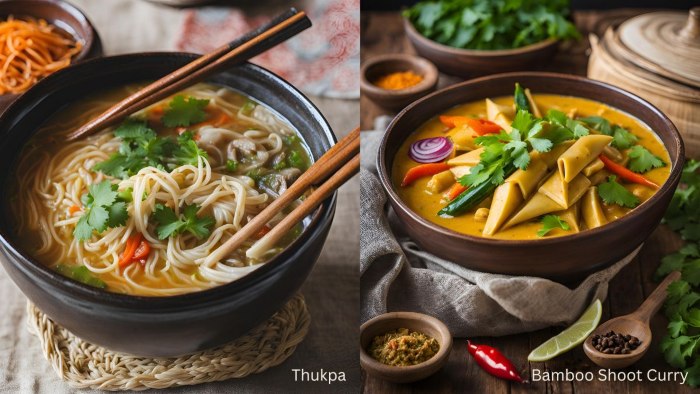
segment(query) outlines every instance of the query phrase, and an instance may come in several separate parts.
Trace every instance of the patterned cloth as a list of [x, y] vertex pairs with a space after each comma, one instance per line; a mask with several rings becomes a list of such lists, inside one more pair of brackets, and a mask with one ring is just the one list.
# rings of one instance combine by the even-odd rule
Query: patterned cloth
[[[359, 95], [359, 0], [307, 0], [298, 5], [298, 9], [306, 11], [314, 25], [299, 35], [253, 59], [253, 62], [271, 70], [308, 93], [330, 97], [357, 99]], [[175, 43], [177, 50], [200, 53], [205, 53], [266, 22], [274, 12], [267, 11], [264, 17], [237, 8], [205, 7], [187, 10], [179, 40]]]

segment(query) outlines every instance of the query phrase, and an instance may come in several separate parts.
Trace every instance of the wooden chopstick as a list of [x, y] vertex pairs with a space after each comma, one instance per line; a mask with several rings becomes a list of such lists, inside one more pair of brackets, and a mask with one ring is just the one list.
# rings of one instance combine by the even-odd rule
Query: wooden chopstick
[[360, 152], [360, 135], [359, 126], [345, 137], [332, 147], [293, 183], [289, 188], [226, 241], [211, 253], [204, 261], [204, 266], [210, 266], [219, 261], [239, 247], [242, 243], [256, 234], [276, 215], [292, 202], [298, 198], [311, 187], [322, 182]]
[[115, 124], [131, 114], [175, 93], [180, 90], [199, 82], [216, 73], [237, 63], [243, 62], [273, 47], [311, 26], [311, 22], [303, 11], [299, 12], [295, 9], [291, 9], [255, 30], [239, 38], [208, 53], [150, 84], [116, 104], [75, 131], [67, 135], [66, 139], [70, 141], [93, 133], [105, 127]]
[[304, 218], [310, 214], [333, 192], [358, 172], [360, 165], [360, 155], [356, 154], [351, 160], [344, 165], [321, 185], [309, 195], [306, 199], [281, 221], [277, 224], [266, 234], [252, 245], [246, 252], [249, 257], [260, 255], [259, 250], [267, 250], [275, 246], [278, 241], [282, 237]]

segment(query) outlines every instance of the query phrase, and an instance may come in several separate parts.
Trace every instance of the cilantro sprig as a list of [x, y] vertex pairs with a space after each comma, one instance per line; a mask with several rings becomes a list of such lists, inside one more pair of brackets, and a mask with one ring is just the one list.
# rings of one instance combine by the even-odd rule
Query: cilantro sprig
[[125, 194], [120, 195], [117, 184], [112, 184], [108, 179], [101, 182], [88, 186], [88, 193], [82, 197], [82, 201], [86, 209], [80, 218], [73, 232], [74, 237], [79, 240], [85, 240], [90, 239], [94, 232], [101, 233], [107, 229], [122, 226], [126, 223], [128, 216]]
[[543, 227], [537, 231], [537, 237], [544, 237], [551, 231], [558, 228], [566, 231], [570, 230], [569, 224], [558, 216], [556, 215], [545, 215], [542, 220]]
[[580, 121], [603, 134], [608, 135], [613, 137], [612, 146], [619, 149], [628, 149], [637, 143], [640, 137], [638, 137], [626, 129], [619, 125], [612, 124], [605, 118], [598, 116], [590, 116], [577, 119]]
[[166, 109], [162, 118], [163, 124], [167, 127], [184, 127], [207, 120], [207, 113], [203, 110], [209, 103], [209, 99], [199, 99], [192, 97], [185, 97], [177, 94], [169, 104], [168, 110]]
[[664, 167], [666, 164], [662, 159], [652, 153], [644, 147], [640, 145], [635, 145], [629, 150], [628, 155], [629, 159], [628, 168], [633, 171], [639, 173], [644, 173], [656, 168]]
[[197, 217], [197, 213], [200, 207], [196, 205], [185, 205], [181, 211], [180, 215], [177, 215], [173, 209], [162, 204], [157, 204], [153, 215], [153, 219], [157, 224], [156, 231], [159, 239], [163, 240], [169, 237], [188, 232], [200, 239], [208, 237], [212, 227], [216, 221], [211, 216]]
[[691, 159], [684, 167], [681, 179], [681, 184], [676, 191], [664, 219], [671, 229], [680, 233], [687, 242], [680, 250], [664, 257], [654, 276], [659, 280], [672, 271], [681, 271], [681, 279], [670, 284], [667, 290], [667, 297], [664, 307], [664, 311], [669, 320], [666, 334], [660, 343], [665, 359], [671, 366], [683, 369], [687, 374], [687, 383], [694, 387], [700, 386], [700, 246], [700, 223], [700, 172], [700, 162]]
[[159, 137], [153, 129], [149, 128], [145, 120], [130, 118], [125, 121], [114, 131], [114, 135], [122, 140], [119, 151], [113, 154], [105, 161], [97, 163], [92, 169], [111, 176], [125, 179], [136, 174], [141, 168], [152, 167], [170, 171], [177, 167], [188, 164], [193, 165], [197, 164], [199, 157], [207, 157], [206, 152], [199, 148], [193, 138], [192, 133], [188, 132], [181, 134], [178, 138], [166, 137]]
[[637, 206], [640, 202], [639, 198], [632, 193], [619, 183], [616, 180], [616, 176], [613, 175], [608, 177], [608, 181], [601, 183], [598, 187], [598, 194], [606, 204], [615, 204], [624, 207], [633, 208]]

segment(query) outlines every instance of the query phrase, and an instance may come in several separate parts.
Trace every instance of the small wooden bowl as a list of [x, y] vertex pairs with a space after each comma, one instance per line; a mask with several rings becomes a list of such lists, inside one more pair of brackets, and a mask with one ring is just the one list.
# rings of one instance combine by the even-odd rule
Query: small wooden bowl
[[[438, 71], [434, 64], [427, 60], [416, 56], [403, 54], [389, 54], [372, 58], [364, 63], [361, 70], [361, 92], [376, 104], [386, 109], [395, 111], [403, 108], [412, 102], [435, 90], [438, 80]], [[379, 77], [395, 72], [404, 72], [411, 71], [424, 77], [418, 84], [404, 89], [396, 90], [383, 89], [373, 84]]]
[[546, 64], [557, 51], [559, 40], [549, 39], [520, 48], [501, 50], [471, 50], [452, 47], [441, 44], [426, 37], [419, 33], [408, 19], [404, 18], [404, 29], [409, 40], [419, 55], [424, 57], [435, 63], [442, 72], [456, 76], [466, 78], [512, 71], [522, 71], [536, 69], [538, 65]]
[[[452, 336], [448, 328], [440, 320], [428, 315], [412, 312], [392, 312], [377, 316], [363, 324], [360, 329], [360, 365], [369, 374], [381, 379], [397, 383], [405, 383], [417, 381], [426, 378], [441, 369], [447, 362], [452, 346]], [[391, 366], [381, 363], [370, 356], [366, 350], [374, 337], [399, 328], [404, 328], [423, 333], [436, 339], [440, 346], [438, 353], [428, 360], [420, 364], [405, 367]]]

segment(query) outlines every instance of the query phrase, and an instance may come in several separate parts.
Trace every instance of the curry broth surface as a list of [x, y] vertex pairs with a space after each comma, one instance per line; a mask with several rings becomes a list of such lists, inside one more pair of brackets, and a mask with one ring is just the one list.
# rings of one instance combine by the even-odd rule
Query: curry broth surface
[[[429, 221], [457, 232], [474, 236], [481, 236], [485, 222], [474, 221], [474, 213], [476, 208], [460, 216], [452, 218], [439, 217], [436, 213], [446, 205], [442, 200], [443, 193], [432, 194], [427, 191], [427, 184], [431, 177], [425, 177], [404, 188], [400, 186], [403, 177], [409, 169], [417, 165], [408, 155], [411, 144], [418, 140], [433, 137], [446, 136], [446, 128], [436, 115], [420, 127], [407, 138], [398, 150], [393, 162], [391, 176], [394, 187], [402, 201], [406, 203], [410, 209]], [[638, 144], [646, 148], [665, 162], [666, 166], [649, 171], [643, 175], [661, 186], [668, 178], [671, 170], [670, 157], [659, 138], [649, 127], [630, 115], [601, 103], [586, 99], [574, 97], [544, 94], [534, 94], [534, 99], [543, 114], [550, 109], [556, 109], [565, 112], [575, 108], [577, 112], [577, 117], [601, 116], [612, 123], [620, 125], [639, 137]], [[489, 238], [517, 240], [530, 239], [539, 239], [535, 233], [543, 227], [539, 221], [529, 221], [504, 230], [500, 230]], [[486, 110], [485, 99], [452, 108], [438, 115], [456, 115], [486, 118]], [[512, 95], [491, 100], [501, 105], [513, 105]], [[575, 232], [555, 229], [548, 233], [547, 237], [576, 234]], [[491, 198], [487, 198], [478, 207], [489, 207]], [[630, 188], [629, 184], [623, 183], [624, 187]], [[624, 208], [628, 213], [629, 209]]]

